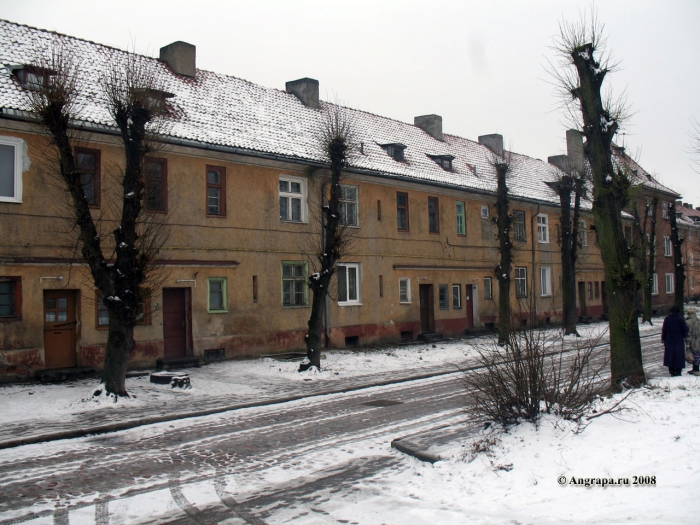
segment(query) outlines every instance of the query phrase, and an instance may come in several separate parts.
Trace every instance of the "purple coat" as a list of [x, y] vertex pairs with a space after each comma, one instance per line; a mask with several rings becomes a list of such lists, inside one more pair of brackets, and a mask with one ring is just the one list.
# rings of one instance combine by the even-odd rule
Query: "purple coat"
[[679, 368], [685, 368], [685, 338], [688, 336], [689, 330], [687, 323], [679, 313], [672, 313], [664, 319], [661, 335], [661, 339], [665, 346], [663, 366]]

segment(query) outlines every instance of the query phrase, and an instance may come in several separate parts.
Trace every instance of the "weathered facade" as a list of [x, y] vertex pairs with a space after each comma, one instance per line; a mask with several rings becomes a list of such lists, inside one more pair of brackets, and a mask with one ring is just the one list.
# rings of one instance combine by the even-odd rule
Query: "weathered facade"
[[[134, 367], [152, 366], [158, 358], [223, 356], [231, 358], [303, 348], [310, 301], [305, 281], [314, 268], [311, 248], [321, 235], [319, 216], [322, 188], [327, 176], [317, 142], [323, 111], [334, 106], [318, 99], [318, 81], [303, 79], [288, 83], [286, 91], [264, 88], [236, 78], [195, 69], [195, 47], [181, 42], [162, 49], [161, 59], [138, 57], [162, 79], [171, 120], [160, 152], [149, 160], [160, 192], [149, 213], [157, 214], [166, 225], [168, 237], [160, 258], [162, 278], [144, 307], [142, 323], [134, 329], [137, 346], [130, 363]], [[415, 338], [424, 333], [458, 334], [488, 327], [497, 321], [497, 281], [493, 272], [498, 258], [493, 219], [496, 186], [493, 165], [499, 155], [510, 155], [509, 181], [515, 251], [512, 299], [519, 322], [559, 323], [562, 315], [558, 198], [546, 183], [563, 175], [556, 165], [504, 150], [501, 135], [486, 135], [477, 142], [444, 133], [439, 115], [418, 116], [413, 125], [346, 108], [355, 126], [358, 145], [344, 179], [344, 220], [355, 236], [350, 252], [342, 258], [326, 321], [329, 346], [338, 347]], [[0, 22], [0, 108], [0, 372], [8, 377], [26, 377], [41, 369], [76, 366], [101, 367], [106, 339], [106, 312], [76, 249], [76, 239], [68, 221], [68, 198], [55, 174], [50, 146], [32, 122], [25, 95], [36, 54], [47, 45], [61, 43], [83, 63], [85, 92], [76, 126], [84, 130], [77, 153], [82, 153], [95, 214], [105, 235], [113, 228], [114, 205], [121, 201], [119, 180], [120, 148], [99, 90], [100, 76], [109, 64], [125, 59], [125, 51], [7, 22]], [[598, 318], [607, 312], [604, 276], [589, 207], [582, 213], [588, 226], [581, 238], [577, 276], [580, 314]], [[659, 307], [673, 302], [664, 294], [657, 299]]]

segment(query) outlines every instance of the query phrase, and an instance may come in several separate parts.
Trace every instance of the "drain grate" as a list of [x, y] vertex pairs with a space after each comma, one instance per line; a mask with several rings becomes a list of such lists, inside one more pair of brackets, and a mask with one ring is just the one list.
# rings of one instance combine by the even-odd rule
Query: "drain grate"
[[398, 401], [380, 399], [378, 400], [369, 401], [361, 404], [363, 404], [363, 405], [379, 407], [385, 407], [392, 406], [400, 404], [404, 404], [402, 402]]

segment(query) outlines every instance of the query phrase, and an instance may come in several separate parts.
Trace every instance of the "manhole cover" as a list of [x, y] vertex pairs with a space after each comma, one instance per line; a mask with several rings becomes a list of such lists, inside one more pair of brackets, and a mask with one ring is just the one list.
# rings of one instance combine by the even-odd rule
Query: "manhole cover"
[[399, 401], [387, 400], [378, 399], [380, 400], [375, 400], [363, 403], [362, 402], [363, 405], [379, 407], [385, 407], [392, 406], [400, 404], [402, 404], [403, 403]]

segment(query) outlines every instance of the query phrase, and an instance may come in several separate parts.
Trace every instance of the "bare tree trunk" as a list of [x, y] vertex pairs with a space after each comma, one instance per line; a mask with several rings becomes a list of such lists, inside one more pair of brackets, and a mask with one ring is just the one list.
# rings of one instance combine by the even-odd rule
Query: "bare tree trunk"
[[498, 162], [495, 166], [497, 174], [497, 187], [496, 216], [495, 220], [497, 227], [498, 242], [500, 257], [500, 262], [495, 269], [495, 274], [499, 284], [499, 306], [498, 339], [499, 344], [504, 344], [508, 341], [513, 328], [512, 309], [510, 294], [513, 256], [513, 246], [510, 235], [512, 220], [510, 215], [507, 183], [506, 179], [509, 169], [508, 164]]
[[[561, 249], [563, 293], [563, 306], [565, 335], [579, 335], [577, 331], [576, 290], [576, 265], [578, 246], [578, 239], [580, 212], [580, 204], [583, 187], [583, 182], [579, 179], [566, 175], [554, 186], [560, 198], [561, 210], [561, 224], [562, 228]], [[573, 191], [575, 198], [573, 221], [571, 215], [571, 197]]]
[[680, 232], [677, 221], [677, 214], [675, 208], [675, 202], [670, 202], [668, 211], [671, 228], [671, 241], [673, 249], [674, 271], [675, 276], [674, 291], [674, 304], [680, 308], [680, 312], [682, 315], [684, 311], [685, 279], [685, 268], [682, 256], [682, 245], [684, 241]]
[[639, 215], [638, 206], [636, 201], [633, 202], [632, 212], [634, 217], [639, 241], [636, 245], [636, 254], [637, 266], [636, 270], [639, 278], [642, 296], [642, 323], [647, 323], [652, 324], [651, 317], [651, 295], [653, 282], [654, 264], [654, 252], [656, 217], [656, 213], [658, 202], [658, 197], [654, 195], [650, 202], [646, 203], [643, 220]]
[[647, 287], [644, 291], [643, 314], [643, 320], [652, 324], [651, 318], [652, 310], [652, 294], [653, 276], [656, 270], [656, 240], [657, 224], [658, 196], [653, 194], [651, 205], [651, 226], [649, 234], [647, 256]]
[[133, 334], [133, 326], [119, 321], [115, 316], [110, 316], [108, 337], [102, 381], [107, 392], [123, 396], [127, 395], [125, 381], [129, 358], [134, 349], [135, 345]]
[[571, 59], [577, 70], [580, 83], [571, 93], [579, 100], [583, 121], [583, 131], [587, 140], [585, 151], [592, 169], [594, 189], [593, 210], [597, 237], [605, 269], [606, 281], [609, 291], [610, 307], [611, 383], [615, 389], [625, 380], [634, 385], [642, 384], [645, 379], [636, 309], [636, 276], [631, 268], [630, 253], [624, 234], [620, 213], [629, 200], [627, 180], [622, 173], [616, 172], [612, 162], [611, 141], [619, 125], [604, 106], [601, 96], [601, 87], [606, 71], [593, 59], [594, 47], [589, 43], [571, 50]]

